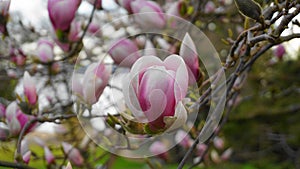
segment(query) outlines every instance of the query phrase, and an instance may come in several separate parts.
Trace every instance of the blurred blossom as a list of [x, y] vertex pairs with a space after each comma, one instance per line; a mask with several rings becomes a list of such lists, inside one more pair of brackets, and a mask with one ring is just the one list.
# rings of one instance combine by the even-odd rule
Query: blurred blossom
[[88, 30], [87, 31], [92, 34], [96, 34], [95, 35], [101, 36], [102, 33], [100, 28], [99, 24], [95, 23], [96, 22], [91, 22], [89, 25]]
[[117, 4], [118, 4], [125, 9], [126, 9], [129, 14], [132, 14], [131, 2], [135, 1], [133, 0], [115, 0]]
[[0, 19], [1, 17], [0, 26], [0, 32], [4, 34], [7, 34], [6, 24], [8, 20], [9, 13], [8, 13], [10, 5], [10, 2], [12, 1], [8, 0], [1, 0], [0, 3]]
[[29, 104], [33, 106], [34, 105], [37, 103], [37, 99], [38, 97], [36, 91], [36, 86], [35, 86], [36, 84], [34, 80], [29, 74], [26, 70], [26, 72], [24, 74], [23, 82], [24, 94]]
[[6, 109], [5, 105], [1, 103], [0, 104], [0, 118], [5, 117]]
[[86, 1], [88, 2], [92, 5], [94, 5], [95, 3], [95, 1], [98, 1], [96, 3], [96, 9], [102, 9], [102, 0], [88, 0]]
[[26, 56], [21, 49], [16, 49], [18, 48], [11, 47], [10, 50], [10, 55], [11, 61], [17, 65], [18, 66], [22, 66], [24, 65], [26, 60]]
[[69, 31], [68, 40], [70, 42], [76, 42], [80, 39], [81, 27], [81, 23], [77, 21], [73, 21], [71, 24], [70, 33]]
[[139, 58], [140, 58], [140, 54], [138, 53], [138, 49], [139, 50], [137, 46], [132, 40], [128, 39], [122, 39], [114, 43], [109, 47], [109, 51], [108, 52], [116, 64], [120, 64], [120, 66], [131, 67], [134, 62]]
[[281, 44], [279, 44], [276, 48], [274, 52], [275, 56], [280, 60], [282, 60], [283, 57], [286, 52], [285, 47]]
[[221, 156], [221, 159], [224, 161], [228, 160], [231, 156], [233, 152], [233, 149], [231, 148], [229, 148], [223, 152]]
[[[6, 122], [9, 128], [10, 132], [11, 135], [14, 136], [18, 135], [27, 122], [32, 118], [34, 117], [32, 116], [30, 116], [23, 113], [19, 108], [16, 102], [12, 102], [7, 106], [6, 113]], [[28, 132], [32, 130], [35, 125], [36, 124], [34, 124], [30, 126]]]
[[189, 83], [190, 85], [194, 84], [198, 80], [200, 73], [199, 64], [199, 60], [196, 47], [192, 39], [188, 33], [185, 34], [187, 35], [185, 35], [181, 45], [179, 54], [182, 57], [189, 69], [188, 68], [189, 78]]
[[180, 130], [176, 133], [175, 138], [176, 143], [180, 143], [178, 144], [185, 148], [189, 148], [191, 146], [192, 142], [192, 141], [188, 133], [182, 130]]
[[147, 122], [147, 132], [154, 133], [164, 130], [172, 130], [181, 127], [186, 121], [187, 117], [187, 113], [181, 100], [186, 96], [188, 84], [188, 76], [187, 69], [184, 62], [180, 56], [176, 55], [170, 55], [162, 62], [157, 56], [143, 56], [135, 62], [130, 72], [126, 81], [124, 81], [123, 90], [125, 101], [132, 113], [139, 121]]
[[44, 149], [44, 154], [47, 164], [50, 164], [55, 162], [55, 158], [53, 154], [47, 146], [45, 146]]
[[81, 2], [81, 0], [48, 0], [48, 11], [49, 15], [53, 28], [57, 31], [68, 31], [72, 22], [75, 16], [75, 14]]
[[30, 160], [31, 155], [31, 151], [27, 151], [24, 155], [23, 153], [22, 159], [23, 158], [24, 163], [28, 164]]
[[202, 156], [203, 156], [208, 147], [206, 144], [201, 143], [197, 145], [196, 150], [196, 154], [201, 157]]
[[80, 153], [78, 149], [73, 147], [73, 146], [65, 142], [62, 142], [62, 146], [65, 154], [67, 155], [69, 160], [74, 164], [78, 166], [81, 166], [83, 164], [84, 160]]
[[221, 150], [224, 149], [224, 140], [223, 139], [219, 137], [215, 137], [213, 141], [213, 143], [216, 148]]
[[48, 40], [42, 39], [40, 40], [39, 40], [37, 48], [37, 54], [40, 61], [46, 63], [53, 60], [54, 56], [53, 49], [54, 45], [53, 42], [52, 42]]
[[57, 62], [56, 62], [52, 64], [51, 67], [51, 72], [52, 74], [56, 74], [60, 72], [62, 68], [61, 69], [61, 64]]
[[111, 72], [111, 67], [106, 65], [102, 63], [98, 64], [96, 63], [92, 63], [94, 64], [89, 65], [84, 75], [82, 81], [80, 78], [76, 73], [73, 75], [72, 82], [72, 90], [83, 99], [85, 103], [91, 105], [97, 102], [103, 91], [106, 86], [107, 86]]
[[216, 150], [212, 150], [210, 154], [211, 158], [214, 163], [220, 163], [221, 161], [220, 157], [217, 151]]
[[208, 1], [205, 6], [204, 11], [206, 13], [211, 13], [215, 11], [216, 7], [214, 3], [215, 2], [209, 1]]
[[139, 15], [135, 15], [135, 20], [141, 27], [149, 29], [153, 28], [157, 28], [162, 29], [165, 25], [166, 21], [164, 16], [163, 11], [160, 6], [160, 5], [153, 1], [140, 0], [136, 0], [132, 2], [131, 3], [131, 7], [134, 14], [141, 14]]
[[168, 150], [166, 146], [160, 141], [156, 141], [149, 147], [149, 151], [154, 155], [156, 155], [161, 158], [165, 160], [169, 159], [168, 158], [167, 150], [168, 152]]

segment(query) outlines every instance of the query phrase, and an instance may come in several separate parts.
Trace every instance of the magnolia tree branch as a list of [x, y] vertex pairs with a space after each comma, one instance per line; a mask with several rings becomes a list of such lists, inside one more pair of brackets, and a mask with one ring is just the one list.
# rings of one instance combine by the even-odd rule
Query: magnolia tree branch
[[15, 163], [4, 161], [0, 161], [0, 166], [6, 167], [9, 168], [25, 169], [35, 169], [35, 168], [25, 165], [24, 164], [15, 162]]

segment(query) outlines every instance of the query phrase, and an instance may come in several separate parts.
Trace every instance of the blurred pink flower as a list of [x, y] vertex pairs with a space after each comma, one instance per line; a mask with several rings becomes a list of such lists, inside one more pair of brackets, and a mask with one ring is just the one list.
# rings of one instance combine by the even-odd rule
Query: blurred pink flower
[[194, 84], [198, 80], [200, 72], [199, 67], [199, 60], [196, 47], [192, 39], [188, 33], [185, 34], [187, 35], [185, 35], [181, 45], [179, 55], [182, 57], [186, 64], [188, 68], [189, 78], [189, 83], [190, 85]]
[[154, 155], [156, 155], [161, 158], [165, 160], [167, 160], [168, 159], [167, 148], [161, 141], [156, 141], [149, 147], [149, 151]]
[[55, 162], [55, 158], [53, 154], [47, 146], [45, 146], [44, 149], [44, 154], [47, 164], [50, 164]]
[[282, 60], [283, 57], [286, 52], [285, 47], [281, 44], [277, 46], [274, 52], [275, 56], [280, 60]]
[[141, 27], [149, 29], [153, 28], [157, 28], [161, 29], [165, 26], [166, 22], [165, 17], [163, 13], [164, 13], [160, 6], [156, 2], [152, 1], [140, 0], [136, 0], [132, 2], [131, 3], [131, 8], [134, 14], [138, 14], [134, 16], [135, 18], [135, 20]]
[[182, 130], [180, 130], [176, 133], [175, 138], [176, 143], [180, 143], [178, 144], [185, 148], [189, 148], [190, 147], [192, 143], [192, 139], [190, 137], [188, 133]]
[[203, 156], [208, 147], [206, 144], [201, 143], [197, 145], [196, 150], [196, 154], [201, 157]]
[[215, 147], [220, 150], [224, 149], [224, 140], [223, 139], [219, 137], [215, 137], [213, 141]]
[[37, 50], [37, 54], [40, 61], [46, 63], [53, 60], [54, 56], [53, 49], [54, 45], [53, 42], [49, 41], [50, 40], [41, 39], [40, 41], [39, 39]]
[[120, 66], [131, 67], [134, 62], [139, 58], [140, 58], [140, 54], [138, 53], [138, 49], [139, 50], [137, 46], [132, 40], [128, 39], [121, 39], [111, 45], [108, 52], [116, 64], [120, 64]]
[[24, 74], [23, 82], [24, 94], [27, 99], [29, 104], [31, 105], [35, 105], [37, 102], [38, 97], [36, 91], [36, 84], [34, 80], [29, 74], [26, 70], [26, 72]]
[[135, 117], [141, 122], [147, 122], [152, 133], [167, 129], [172, 130], [181, 127], [186, 121], [187, 117], [187, 113], [181, 100], [186, 96], [188, 83], [188, 76], [187, 69], [183, 60], [179, 55], [170, 55], [162, 62], [157, 56], [143, 56], [135, 62], [126, 81], [124, 81], [123, 90], [125, 101], [127, 105]]
[[18, 48], [11, 47], [10, 50], [10, 55], [11, 61], [17, 65], [18, 66], [23, 66], [25, 64], [26, 60], [26, 56], [21, 49], [16, 49]]
[[31, 151], [27, 151], [24, 155], [23, 153], [22, 159], [23, 157], [23, 161], [27, 164], [29, 163], [31, 155]]
[[208, 1], [205, 6], [204, 11], [206, 13], [211, 13], [215, 11], [216, 7], [214, 3], [215, 2], [209, 1]]
[[91, 105], [97, 102], [103, 91], [106, 86], [107, 86], [111, 72], [111, 68], [110, 66], [106, 66], [102, 63], [98, 64], [96, 63], [92, 63], [94, 64], [89, 65], [83, 76], [81, 76], [75, 73], [73, 74], [72, 83], [72, 88], [73, 92], [81, 97], [85, 103]]
[[84, 160], [80, 153], [78, 149], [73, 147], [73, 146], [65, 142], [62, 142], [62, 146], [65, 154], [67, 155], [69, 160], [74, 164], [77, 166], [81, 166], [83, 164]]
[[63, 31], [67, 31], [70, 27], [71, 23], [73, 20], [75, 16], [75, 14], [81, 2], [81, 0], [48, 0], [48, 11], [50, 19], [54, 29], [57, 31], [58, 30]]
[[70, 33], [69, 31], [68, 40], [70, 42], [76, 42], [80, 39], [81, 27], [81, 23], [76, 21], [73, 21], [71, 24]]
[[224, 161], [228, 160], [231, 156], [233, 152], [233, 149], [231, 148], [229, 148], [223, 152], [221, 156], [221, 159]]
[[9, 136], [9, 129], [6, 125], [2, 124], [0, 124], [0, 141], [2, 141], [6, 140]]

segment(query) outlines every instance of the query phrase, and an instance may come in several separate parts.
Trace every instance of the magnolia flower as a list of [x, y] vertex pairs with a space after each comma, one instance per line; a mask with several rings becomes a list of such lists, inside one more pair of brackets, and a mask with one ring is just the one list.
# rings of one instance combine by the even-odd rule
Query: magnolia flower
[[163, 12], [163, 11], [159, 5], [156, 2], [143, 0], [136, 0], [132, 2], [131, 3], [131, 8], [134, 14], [138, 14], [134, 16], [136, 21], [141, 27], [149, 29], [150, 28], [158, 28], [160, 29], [164, 27], [166, 22], [165, 19]]
[[282, 60], [283, 56], [286, 52], [285, 47], [281, 44], [277, 46], [274, 52], [275, 56], [280, 60]]
[[189, 148], [192, 144], [192, 140], [188, 134], [189, 133], [184, 132], [186, 131], [180, 130], [176, 133], [175, 138], [176, 143], [180, 143], [178, 144], [185, 148]]
[[48, 11], [49, 15], [53, 28], [57, 31], [67, 31], [70, 27], [71, 23], [73, 20], [75, 16], [75, 14], [81, 2], [81, 0], [48, 0]]
[[67, 167], [66, 165], [65, 169], [72, 169], [72, 166], [70, 162], [68, 162]]
[[170, 55], [162, 62], [158, 57], [152, 56], [146, 56], [142, 57], [136, 61], [123, 85], [123, 91], [126, 103], [132, 113], [139, 122], [147, 123], [148, 129], [149, 131], [154, 133], [166, 130], [170, 131], [180, 127], [186, 122], [187, 117], [187, 113], [181, 100], [186, 96], [188, 84], [188, 76], [187, 69], [181, 57], [177, 55]]
[[223, 139], [219, 137], [215, 137], [213, 141], [214, 146], [218, 149], [223, 149], [224, 147], [224, 140]]
[[131, 6], [131, 2], [135, 1], [133, 0], [115, 0], [116, 2], [117, 3], [122, 7], [127, 10], [127, 11], [130, 15], [132, 12]]
[[223, 152], [221, 156], [221, 159], [224, 161], [228, 160], [231, 156], [233, 152], [233, 149], [231, 148], [229, 148]]
[[4, 34], [7, 34], [6, 25], [6, 24], [8, 20], [8, 15], [9, 15], [8, 13], [10, 4], [10, 0], [4, 0], [0, 1], [0, 19], [1, 17], [0, 26], [0, 32]]
[[44, 148], [44, 154], [47, 164], [50, 164], [55, 162], [55, 158], [51, 151], [50, 150], [46, 145]]
[[211, 13], [215, 11], [216, 7], [214, 3], [215, 2], [209, 1], [208, 1], [205, 6], [204, 11], [206, 13]]
[[35, 84], [36, 86], [34, 79], [30, 76], [28, 72], [26, 71], [24, 74], [23, 89], [24, 87], [24, 94], [27, 100], [30, 105], [35, 105], [37, 103], [37, 99], [38, 97], [36, 92], [36, 88]]
[[73, 146], [65, 142], [63, 142], [62, 145], [64, 153], [67, 155], [69, 160], [74, 164], [78, 166], [81, 166], [83, 164], [84, 160], [80, 153], [78, 149], [73, 147]]
[[102, 63], [100, 64], [94, 63], [90, 65], [89, 65], [83, 76], [77, 75], [79, 74], [74, 74], [72, 80], [72, 90], [83, 99], [85, 103], [91, 105], [97, 102], [102, 93], [104, 89], [108, 83], [111, 72], [111, 68], [110, 66], [106, 66]]
[[101, 36], [102, 33], [100, 28], [99, 24], [92, 22], [89, 24], [89, 26], [87, 30], [89, 33], [94, 34], [96, 35]]
[[149, 147], [149, 151], [154, 155], [158, 155], [158, 157], [163, 158], [161, 159], [167, 160], [168, 156], [168, 154], [166, 153], [168, 150], [166, 146], [167, 145], [165, 145], [160, 141], [156, 141]]
[[47, 40], [41, 39], [40, 41], [39, 39], [37, 50], [37, 54], [40, 61], [45, 63], [53, 60], [54, 56], [53, 50], [54, 46], [52, 42]]
[[199, 61], [197, 53], [197, 50], [193, 41], [188, 33], [184, 36], [184, 38], [181, 45], [179, 54], [182, 57], [186, 64], [189, 69], [188, 68], [189, 79], [189, 83], [190, 85], [195, 83], [199, 77], [200, 73], [199, 65]]
[[[22, 129], [29, 120], [33, 118], [34, 117], [25, 114], [20, 110], [16, 102], [13, 102], [9, 104], [6, 110], [6, 122], [7, 124], [11, 135], [14, 136], [18, 135], [21, 131]], [[31, 131], [35, 125], [34, 123], [32, 126], [30, 126], [28, 131]]]
[[31, 155], [31, 151], [28, 151], [22, 155], [22, 158], [25, 163], [28, 164], [30, 160]]
[[93, 5], [95, 4], [95, 1], [97, 1], [96, 4], [96, 9], [102, 9], [102, 0], [88, 0], [86, 1]]
[[108, 52], [116, 64], [120, 64], [120, 66], [131, 67], [134, 62], [139, 58], [140, 58], [140, 54], [138, 53], [138, 49], [139, 50], [137, 46], [132, 40], [128, 39], [122, 39], [116, 42], [111, 45]]
[[17, 49], [13, 47], [11, 47], [10, 50], [10, 60], [18, 66], [22, 66], [24, 65], [26, 60], [26, 56], [21, 49]]

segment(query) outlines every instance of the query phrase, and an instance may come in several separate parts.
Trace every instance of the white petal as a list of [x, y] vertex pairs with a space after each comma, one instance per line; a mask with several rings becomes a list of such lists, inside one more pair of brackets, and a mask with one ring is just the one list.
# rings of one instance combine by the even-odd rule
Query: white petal
[[172, 132], [172, 131], [177, 129], [181, 127], [186, 123], [187, 119], [187, 112], [183, 104], [181, 103], [183, 102], [178, 102], [177, 107], [176, 105], [175, 115], [176, 119], [175, 121], [170, 128], [167, 129], [167, 132]]

